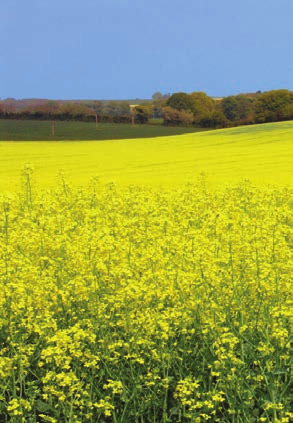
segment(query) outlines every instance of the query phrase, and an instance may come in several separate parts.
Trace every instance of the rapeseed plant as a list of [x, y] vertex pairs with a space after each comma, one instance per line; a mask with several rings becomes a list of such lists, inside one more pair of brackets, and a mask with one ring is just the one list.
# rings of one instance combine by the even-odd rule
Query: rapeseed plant
[[40, 190], [32, 181], [33, 169], [28, 165], [23, 172], [23, 191], [0, 197], [0, 420], [4, 422], [56, 422], [60, 423], [97, 422], [133, 423], [202, 422], [288, 422], [292, 416], [292, 352], [291, 348], [292, 325], [292, 209], [290, 189], [270, 186], [258, 188], [247, 181], [215, 191], [209, 191], [203, 177], [198, 183], [168, 190], [134, 186], [122, 187], [93, 180], [87, 187], [72, 188], [62, 172], [55, 190]]

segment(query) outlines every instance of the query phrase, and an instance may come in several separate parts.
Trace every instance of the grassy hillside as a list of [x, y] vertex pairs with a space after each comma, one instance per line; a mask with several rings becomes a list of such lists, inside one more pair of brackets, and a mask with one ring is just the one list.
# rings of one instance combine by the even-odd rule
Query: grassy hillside
[[98, 175], [104, 181], [115, 181], [122, 184], [169, 185], [179, 184], [194, 180], [202, 172], [206, 173], [211, 184], [219, 185], [244, 178], [248, 178], [255, 182], [292, 183], [293, 169], [292, 171], [293, 155], [292, 139], [293, 135], [293, 122], [286, 122], [237, 128], [176, 136], [156, 138], [92, 142], [88, 141], [80, 142], [27, 142], [23, 143], [13, 142], [0, 142], [0, 190], [9, 190], [19, 183], [20, 170], [25, 162], [30, 162], [34, 165], [36, 178], [41, 184], [50, 185], [55, 183], [55, 176], [60, 169], [64, 169], [73, 183], [80, 184], [86, 183], [92, 175]]
[[196, 128], [168, 127], [161, 125], [136, 125], [133, 127], [129, 124], [111, 124], [99, 123], [97, 128], [95, 123], [62, 121], [58, 121], [54, 123], [55, 134], [53, 138], [51, 135], [51, 121], [9, 120], [0, 120], [0, 140], [26, 141], [52, 140], [56, 141], [65, 140], [99, 140], [118, 139], [145, 138], [161, 136], [176, 135], [200, 131]]

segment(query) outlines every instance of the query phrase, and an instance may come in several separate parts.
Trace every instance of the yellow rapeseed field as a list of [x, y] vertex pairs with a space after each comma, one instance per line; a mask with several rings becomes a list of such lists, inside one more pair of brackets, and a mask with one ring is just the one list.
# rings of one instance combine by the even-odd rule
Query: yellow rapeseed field
[[[290, 341], [292, 334], [293, 213], [292, 184], [284, 177], [290, 175], [290, 124], [281, 132], [271, 125], [272, 141], [256, 127], [251, 141], [257, 150], [249, 149], [249, 129], [238, 128], [238, 141], [233, 141], [232, 130], [195, 135], [154, 140], [134, 141], [100, 143], [44, 145], [41, 162], [41, 145], [0, 143], [0, 147], [7, 152], [17, 151], [15, 164], [26, 158], [36, 165], [23, 165], [20, 190], [6, 190], [14, 175], [1, 169], [3, 183], [0, 198], [0, 421], [18, 423], [97, 423], [138, 423], [265, 422], [284, 423], [292, 421], [292, 353]], [[95, 170], [92, 164], [97, 163], [99, 178], [91, 177], [86, 185], [81, 176], [88, 157], [90, 164], [87, 176]], [[53, 155], [54, 150], [57, 165], [72, 173], [72, 181], [61, 170], [53, 189]], [[206, 170], [207, 176], [193, 171], [189, 184], [188, 161], [195, 163], [196, 150], [201, 163], [196, 170]], [[234, 142], [236, 167], [228, 163], [228, 150], [232, 154]], [[93, 147], [93, 157], [81, 154]], [[43, 169], [46, 156], [49, 164], [48, 174]], [[213, 150], [212, 143], [219, 143], [218, 154]], [[104, 152], [104, 159], [98, 160], [97, 151]], [[243, 168], [247, 158], [247, 175]], [[203, 145], [205, 136], [210, 146]], [[236, 168], [244, 171], [236, 175]]]
[[133, 184], [158, 186], [163, 185], [168, 187], [194, 181], [200, 172], [204, 172], [213, 187], [247, 178], [256, 183], [271, 183], [292, 184], [293, 178], [293, 122], [276, 123], [211, 131], [177, 136], [141, 139], [106, 141], [62, 141], [4, 142], [0, 142], [0, 191], [19, 188], [19, 173], [24, 163], [33, 163], [38, 183], [43, 186], [55, 186], [56, 173], [62, 169], [66, 170], [71, 182], [77, 185], [88, 183], [90, 177], [98, 175], [105, 182], [113, 182], [125, 185]]

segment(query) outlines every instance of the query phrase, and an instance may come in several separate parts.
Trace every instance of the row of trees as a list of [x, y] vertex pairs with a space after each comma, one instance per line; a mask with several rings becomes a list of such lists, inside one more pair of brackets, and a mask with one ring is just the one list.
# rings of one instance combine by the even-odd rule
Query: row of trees
[[[36, 104], [36, 100], [29, 106], [20, 109], [11, 110], [12, 101], [8, 102], [0, 102], [0, 118], [19, 119], [71, 120], [125, 123], [132, 122], [133, 114], [136, 123], [149, 123], [151, 118], [162, 119], [165, 125], [176, 126], [192, 126], [207, 128], [216, 128], [288, 120], [293, 119], [293, 93], [285, 89], [279, 89], [263, 93], [259, 92], [252, 94], [243, 94], [216, 99], [209, 97], [205, 92], [194, 92], [190, 94], [182, 92], [164, 95], [158, 92], [154, 94], [151, 101], [143, 101], [131, 108], [128, 101], [87, 101], [73, 102], [40, 100], [40, 104]], [[11, 109], [6, 109], [8, 104]]]
[[272, 122], [293, 119], [293, 93], [285, 89], [280, 90], [274, 90], [263, 93], [259, 92], [254, 94], [243, 94], [225, 97], [221, 99], [214, 99], [201, 92], [196, 92], [191, 94], [181, 93], [174, 93], [166, 102], [166, 106], [162, 108], [165, 125], [193, 125], [206, 128], [226, 127], [259, 123]]
[[[97, 113], [94, 102], [90, 104], [75, 102], [67, 102], [63, 103], [56, 101], [47, 101], [47, 102], [27, 107], [16, 111], [7, 110], [5, 104], [1, 106], [0, 102], [0, 112], [3, 117], [11, 118], [34, 119], [38, 119], [73, 120], [93, 120]], [[105, 116], [120, 116], [129, 112], [129, 108], [126, 104], [126, 109], [118, 108], [118, 107], [110, 112], [106, 111]]]
[[[101, 101], [75, 102], [42, 101], [40, 104], [33, 104], [27, 107], [16, 109], [15, 105], [12, 107], [13, 102], [9, 102], [9, 108], [6, 102], [0, 103], [0, 118], [11, 119], [52, 120], [96, 121], [101, 122], [128, 123], [132, 122], [132, 113], [128, 102], [122, 101], [113, 101], [105, 102]], [[134, 109], [135, 121], [139, 123], [147, 123], [155, 109], [150, 105], [140, 107], [139, 105]]]
[[222, 128], [234, 126], [281, 121], [288, 120], [293, 120], [293, 92], [286, 89], [279, 89], [262, 93], [259, 91], [256, 93], [242, 94], [215, 99], [202, 92], [194, 92], [190, 94], [181, 92], [163, 96], [157, 93], [153, 97], [152, 102], [148, 103], [143, 103], [136, 107], [136, 118], [139, 123], [147, 123], [150, 117], [162, 118], [165, 125], [176, 126], [189, 126], [193, 125], [197, 127], [208, 128]]

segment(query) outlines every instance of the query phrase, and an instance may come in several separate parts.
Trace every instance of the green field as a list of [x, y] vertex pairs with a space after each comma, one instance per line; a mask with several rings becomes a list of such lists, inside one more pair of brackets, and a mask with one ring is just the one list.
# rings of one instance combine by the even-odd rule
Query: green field
[[0, 120], [0, 140], [9, 141], [42, 141], [82, 140], [97, 140], [120, 139], [145, 138], [161, 136], [178, 135], [193, 132], [203, 131], [197, 128], [173, 127], [167, 127], [155, 121], [155, 124], [147, 125], [141, 125], [135, 124], [132, 128], [131, 124], [99, 123], [97, 127], [95, 123], [84, 122], [56, 121], [54, 124], [55, 133], [53, 138], [51, 135], [51, 130], [52, 122], [48, 121], [12, 120]]
[[101, 141], [97, 142], [93, 141], [64, 141], [0, 142], [0, 190], [10, 190], [18, 186], [21, 167], [29, 161], [35, 168], [35, 175], [39, 184], [49, 186], [55, 184], [55, 177], [59, 170], [64, 170], [71, 182], [78, 185], [87, 183], [92, 176], [99, 176], [102, 181], [107, 182], [112, 181], [123, 184], [163, 185], [170, 186], [194, 181], [203, 171], [212, 185], [221, 185], [247, 178], [258, 183], [272, 183], [291, 184], [293, 177], [293, 149], [292, 145], [293, 131], [293, 122], [286, 122], [251, 126], [166, 137]]

